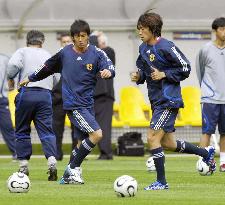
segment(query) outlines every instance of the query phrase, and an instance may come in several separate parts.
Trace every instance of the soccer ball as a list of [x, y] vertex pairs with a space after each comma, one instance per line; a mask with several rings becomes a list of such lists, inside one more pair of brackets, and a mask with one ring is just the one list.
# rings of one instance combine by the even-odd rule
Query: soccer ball
[[14, 173], [8, 178], [7, 182], [7, 186], [10, 192], [15, 193], [25, 193], [29, 191], [31, 184], [29, 179], [28, 176], [21, 172], [16, 172]]
[[156, 171], [156, 169], [153, 157], [149, 157], [146, 162], [147, 171], [151, 172]]
[[202, 158], [198, 160], [196, 164], [196, 169], [199, 173], [200, 175], [205, 176], [209, 176], [213, 174], [213, 172], [210, 168], [202, 159]]
[[132, 177], [127, 175], [124, 175], [117, 178], [114, 183], [114, 190], [117, 195], [117, 196], [122, 197], [132, 197], [136, 195], [138, 187], [137, 181]]

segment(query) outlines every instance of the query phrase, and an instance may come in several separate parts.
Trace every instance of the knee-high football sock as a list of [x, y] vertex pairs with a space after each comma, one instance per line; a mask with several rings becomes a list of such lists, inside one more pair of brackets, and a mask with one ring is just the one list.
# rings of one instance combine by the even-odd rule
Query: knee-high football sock
[[188, 142], [187, 142], [180, 140], [175, 141], [177, 142], [177, 147], [175, 151], [178, 152], [191, 154], [195, 154], [200, 156], [204, 158], [207, 158], [208, 156], [208, 152], [205, 148], [201, 148], [195, 145]]
[[76, 155], [78, 151], [78, 148], [76, 146], [72, 151], [71, 156], [70, 154], [70, 158], [69, 165], [74, 159], [74, 158]]
[[77, 152], [70, 164], [70, 168], [74, 169], [76, 167], [80, 167], [80, 166], [84, 159], [91, 151], [95, 146], [96, 145], [92, 143], [89, 139], [90, 138], [87, 138], [83, 140], [78, 150], [77, 151]]
[[151, 150], [150, 151], [153, 157], [157, 173], [157, 181], [161, 182], [162, 184], [166, 184], [165, 173], [165, 165], [164, 167], [165, 158], [164, 154], [163, 149], [164, 148], [161, 147]]

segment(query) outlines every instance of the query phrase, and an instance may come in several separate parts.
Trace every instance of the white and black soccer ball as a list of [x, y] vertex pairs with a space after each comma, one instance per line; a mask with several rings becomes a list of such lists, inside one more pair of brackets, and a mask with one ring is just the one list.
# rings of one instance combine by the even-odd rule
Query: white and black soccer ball
[[7, 186], [10, 192], [15, 193], [25, 193], [29, 191], [31, 186], [30, 180], [29, 179], [27, 175], [21, 172], [17, 172], [13, 173], [8, 179], [7, 182]]
[[213, 172], [210, 168], [202, 159], [202, 158], [198, 160], [196, 164], [196, 169], [200, 175], [205, 176], [209, 176], [213, 174]]
[[127, 175], [124, 175], [117, 178], [114, 183], [114, 190], [117, 195], [117, 196], [122, 197], [132, 197], [136, 195], [138, 189], [138, 185], [136, 180], [132, 177]]
[[156, 171], [156, 169], [153, 157], [149, 157], [146, 162], [147, 171], [151, 172]]

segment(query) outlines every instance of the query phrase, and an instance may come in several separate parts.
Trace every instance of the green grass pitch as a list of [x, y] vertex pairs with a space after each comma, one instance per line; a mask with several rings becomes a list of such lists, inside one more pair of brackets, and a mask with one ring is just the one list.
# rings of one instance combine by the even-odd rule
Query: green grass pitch
[[[6, 185], [6, 181], [9, 176], [18, 169], [18, 164], [11, 161], [11, 159], [0, 159], [0, 205], [7, 205], [82, 205], [106, 205], [110, 204], [115, 205], [155, 205], [153, 204], [162, 205], [184, 205], [201, 205], [211, 204], [209, 205], [225, 204], [225, 174], [218, 171], [212, 176], [201, 176], [196, 172], [195, 167], [197, 157], [166, 157], [166, 167], [167, 179], [170, 186], [170, 190], [152, 191], [143, 191], [144, 187], [155, 180], [155, 173], [147, 173], [145, 165], [146, 157], [116, 157], [111, 161], [96, 160], [96, 158], [91, 156], [89, 159], [84, 161], [83, 166], [83, 176], [85, 181], [85, 185], [59, 185], [58, 182], [48, 182], [46, 171], [47, 167], [45, 159], [32, 158], [30, 161], [30, 170], [31, 190], [27, 193], [21, 194], [9, 193]], [[133, 176], [138, 182], [138, 192], [136, 196], [131, 198], [118, 198], [113, 191], [113, 183], [116, 178], [124, 174]], [[58, 163], [58, 173], [60, 177], [63, 173], [64, 169], [68, 159], [67, 157], [64, 161]]]

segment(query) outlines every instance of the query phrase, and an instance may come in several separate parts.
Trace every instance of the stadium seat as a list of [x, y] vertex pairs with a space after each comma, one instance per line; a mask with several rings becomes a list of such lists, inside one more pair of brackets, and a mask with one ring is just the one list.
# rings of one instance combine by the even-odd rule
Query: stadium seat
[[120, 108], [120, 118], [125, 124], [125, 125], [133, 127], [145, 127], [149, 126], [150, 123], [149, 122], [145, 117], [144, 113], [139, 103], [135, 101], [134, 102], [126, 103], [121, 103]]
[[125, 126], [124, 122], [119, 120], [113, 115], [112, 118], [112, 127], [118, 127], [116, 128], [123, 127]]
[[150, 120], [152, 116], [152, 112], [150, 104], [145, 102], [144, 96], [138, 88], [133, 86], [126, 86], [128, 87], [123, 87], [120, 91], [120, 98], [121, 102], [133, 102], [134, 100], [140, 104], [142, 109], [145, 114], [147, 120]]
[[201, 103], [200, 105], [200, 102], [201, 92], [199, 88], [190, 86], [182, 88], [182, 95], [184, 102], [184, 108], [180, 109], [180, 119], [185, 122], [186, 125], [197, 126], [202, 126]]
[[121, 127], [125, 126], [124, 122], [120, 120], [119, 111], [119, 109], [120, 105], [118, 103], [114, 102], [113, 106], [113, 110], [112, 123], [112, 127]]
[[[133, 127], [148, 127], [150, 123], [149, 124], [151, 114], [151, 110], [150, 106], [146, 104], [144, 98], [142, 94], [138, 88], [131, 86], [127, 86], [129, 87], [125, 87], [120, 90], [120, 98], [119, 115], [120, 119], [125, 123], [125, 125]], [[147, 116], [145, 112], [149, 113], [147, 114]]]
[[123, 87], [120, 91], [120, 101], [123, 102], [137, 101], [142, 107], [144, 109], [149, 109], [149, 105], [146, 103], [143, 95], [140, 90], [136, 87], [132, 86], [126, 86], [128, 87]]

